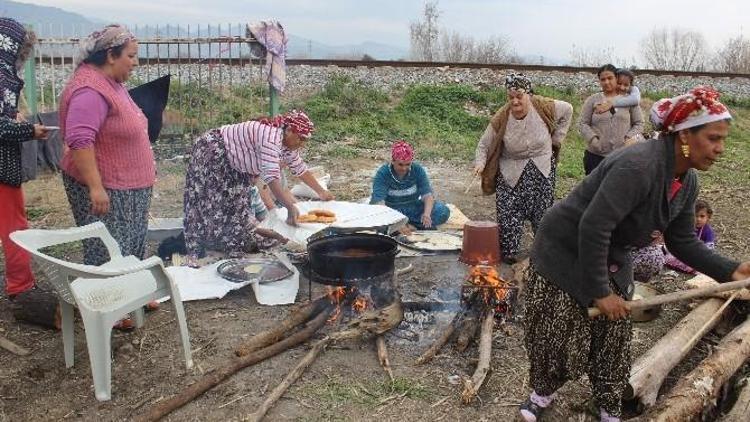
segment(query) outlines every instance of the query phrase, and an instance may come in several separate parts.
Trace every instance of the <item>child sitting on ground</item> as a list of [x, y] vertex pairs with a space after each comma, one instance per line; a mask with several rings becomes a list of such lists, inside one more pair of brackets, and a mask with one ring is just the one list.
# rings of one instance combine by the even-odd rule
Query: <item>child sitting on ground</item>
[[[710, 249], [714, 249], [716, 240], [714, 232], [708, 221], [712, 218], [713, 212], [712, 207], [705, 200], [697, 200], [695, 204], [695, 232], [697, 237]], [[696, 274], [695, 270], [682, 262], [674, 256], [668, 253], [666, 257], [665, 265], [669, 268], [690, 274]]]

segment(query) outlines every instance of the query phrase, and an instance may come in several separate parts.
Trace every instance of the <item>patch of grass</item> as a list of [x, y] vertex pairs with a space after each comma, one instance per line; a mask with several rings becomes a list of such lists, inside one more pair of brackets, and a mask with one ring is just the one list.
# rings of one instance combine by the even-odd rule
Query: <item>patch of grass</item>
[[267, 114], [268, 88], [258, 85], [222, 87], [210, 87], [196, 83], [182, 83], [173, 80], [170, 87], [170, 97], [167, 109], [170, 116], [166, 123], [164, 132], [187, 133], [197, 133], [226, 124], [234, 123], [249, 120]]
[[393, 382], [387, 381], [382, 382], [369, 380], [362, 380], [362, 382], [346, 382], [336, 379], [329, 379], [324, 383], [308, 387], [303, 390], [303, 394], [319, 401], [333, 405], [343, 405], [355, 403], [370, 408], [378, 406], [394, 396], [401, 396], [419, 400], [427, 400], [433, 396], [434, 392], [419, 382], [412, 379], [398, 377]]
[[327, 155], [332, 158], [353, 158], [358, 156], [359, 152], [356, 148], [346, 145], [334, 145], [327, 151]]
[[35, 221], [39, 220], [51, 212], [52, 210], [42, 207], [39, 208], [35, 207], [27, 207], [26, 212], [28, 220]]

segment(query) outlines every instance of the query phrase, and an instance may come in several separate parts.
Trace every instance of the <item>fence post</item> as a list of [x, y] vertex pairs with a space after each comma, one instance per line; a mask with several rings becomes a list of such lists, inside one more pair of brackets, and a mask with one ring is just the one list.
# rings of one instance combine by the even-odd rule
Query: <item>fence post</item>
[[[38, 110], [37, 95], [37, 88], [35, 55], [32, 53], [26, 61], [24, 65], [24, 94], [31, 118], [32, 118], [36, 115]], [[27, 24], [26, 29], [29, 31], [33, 30], [33, 26]]]
[[278, 114], [280, 105], [279, 102], [279, 98], [277, 90], [269, 83], [269, 112], [270, 116], [274, 116]]

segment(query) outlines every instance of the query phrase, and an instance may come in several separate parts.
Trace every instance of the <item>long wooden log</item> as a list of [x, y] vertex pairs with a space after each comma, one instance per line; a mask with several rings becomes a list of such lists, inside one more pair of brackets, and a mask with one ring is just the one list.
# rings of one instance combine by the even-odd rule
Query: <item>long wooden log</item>
[[[710, 277], [704, 274], [699, 274], [694, 277], [686, 281], [685, 284], [688, 288], [695, 289], [718, 285], [719, 283]], [[737, 293], [735, 300], [750, 301], [750, 290], [746, 289], [737, 290], [735, 293], [729, 292], [721, 292], [713, 294], [712, 297], [727, 299], [732, 295]]]
[[[719, 284], [702, 288], [675, 292], [673, 293], [659, 295], [644, 299], [626, 302], [631, 310], [651, 308], [660, 305], [685, 300], [705, 297], [709, 297], [717, 293], [744, 288], [750, 286], [750, 278], [747, 279]], [[594, 306], [588, 309], [588, 315], [592, 318], [601, 315], [600, 310]]]
[[235, 349], [235, 354], [240, 357], [277, 342], [292, 331], [295, 327], [308, 321], [321, 312], [329, 303], [328, 297], [321, 297], [300, 307], [292, 312], [289, 316], [273, 328], [253, 336], [244, 343]]
[[480, 323], [475, 315], [468, 315], [462, 322], [460, 326], [458, 337], [456, 340], [456, 350], [459, 352], [464, 352], [472, 340], [476, 336]]
[[699, 416], [705, 407], [714, 403], [722, 387], [743, 364], [750, 356], [750, 318], [737, 327], [721, 340], [711, 355], [705, 359], [692, 371], [680, 380], [674, 388], [664, 397], [657, 404], [647, 416], [647, 420], [659, 422], [672, 422], [693, 420]]
[[331, 313], [332, 307], [327, 307], [313, 319], [307, 323], [303, 329], [274, 344], [242, 357], [234, 358], [230, 363], [211, 372], [172, 398], [151, 406], [146, 412], [134, 419], [139, 422], [156, 421], [191, 401], [205, 392], [209, 390], [240, 370], [276, 355], [307, 340], [325, 324], [327, 319]]
[[416, 364], [420, 365], [431, 361], [438, 352], [448, 341], [456, 329], [463, 319], [465, 314], [464, 312], [458, 312], [450, 323], [442, 333], [422, 355], [417, 358]]
[[248, 416], [247, 420], [255, 422], [260, 421], [286, 391], [305, 371], [320, 354], [329, 343], [353, 338], [368, 334], [381, 335], [398, 325], [403, 318], [403, 310], [399, 299], [397, 301], [383, 308], [365, 312], [356, 319], [349, 323], [347, 329], [329, 335], [318, 341], [308, 353], [263, 402], [256, 412]]
[[492, 346], [492, 336], [494, 325], [494, 309], [490, 308], [484, 315], [482, 320], [481, 327], [479, 345], [479, 358], [477, 367], [471, 379], [464, 380], [464, 389], [462, 393], [462, 400], [464, 404], [470, 404], [477, 395], [478, 391], [483, 384], [490, 369], [490, 365]]
[[392, 369], [390, 364], [387, 347], [386, 340], [383, 335], [378, 335], [375, 340], [378, 358], [381, 365], [389, 377], [392, 383], [394, 381], [394, 377]]
[[723, 422], [747, 422], [748, 418], [750, 418], [750, 378], [746, 378], [745, 383], [740, 392], [737, 399], [732, 408], [720, 421]]
[[258, 422], [265, 416], [268, 411], [286, 391], [305, 371], [310, 365], [320, 354], [332, 340], [331, 336], [327, 336], [318, 341], [306, 355], [284, 379], [271, 393], [261, 405], [256, 412], [248, 416], [247, 420], [254, 422]]
[[656, 401], [659, 390], [664, 380], [669, 373], [684, 357], [697, 342], [719, 322], [720, 318], [712, 318], [722, 306], [723, 300], [712, 298], [704, 301], [684, 317], [651, 348], [634, 362], [631, 369], [628, 388], [625, 393], [625, 398], [629, 400], [637, 400], [639, 408], [645, 409], [653, 405]]
[[30, 354], [29, 350], [24, 348], [9, 340], [5, 336], [0, 336], [0, 347], [16, 355], [21, 356], [25, 356]]

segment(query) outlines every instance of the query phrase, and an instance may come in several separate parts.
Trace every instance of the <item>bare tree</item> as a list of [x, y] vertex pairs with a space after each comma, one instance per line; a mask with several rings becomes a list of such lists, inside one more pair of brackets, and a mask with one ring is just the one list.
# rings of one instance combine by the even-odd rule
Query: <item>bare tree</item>
[[569, 54], [570, 60], [570, 65], [581, 67], [597, 67], [607, 63], [621, 63], [621, 60], [615, 55], [613, 47], [606, 47], [599, 49], [586, 48], [577, 46], [574, 44]]
[[692, 71], [704, 69], [707, 57], [707, 45], [704, 37], [701, 33], [677, 28], [669, 29], [655, 29], [642, 41], [641, 53], [649, 67], [655, 69]]
[[443, 31], [440, 37], [439, 52], [440, 50], [440, 58], [442, 61], [453, 62], [462, 62], [467, 61], [468, 57], [467, 52], [473, 49], [475, 43], [472, 37], [465, 37], [456, 32]]
[[511, 50], [508, 42], [504, 37], [495, 36], [480, 41], [476, 44], [476, 48], [472, 50], [473, 57], [471, 57], [469, 61], [479, 63], [501, 63], [510, 61], [511, 56], [515, 55]]
[[438, 7], [438, 0], [425, 2], [422, 16], [422, 20], [415, 21], [410, 24], [411, 55], [414, 60], [433, 61], [436, 59], [436, 51], [439, 33], [438, 22], [440, 14]]
[[432, 2], [428, 1], [425, 4], [421, 19], [410, 24], [411, 59], [426, 61], [470, 62], [481, 63], [502, 63], [507, 62], [520, 63], [520, 59], [513, 52], [507, 39], [497, 36], [478, 41], [471, 37], [439, 26], [440, 12], [437, 1]]
[[716, 53], [716, 70], [724, 72], [735, 73], [750, 73], [750, 40], [745, 39], [742, 35], [729, 39], [721, 50]]

